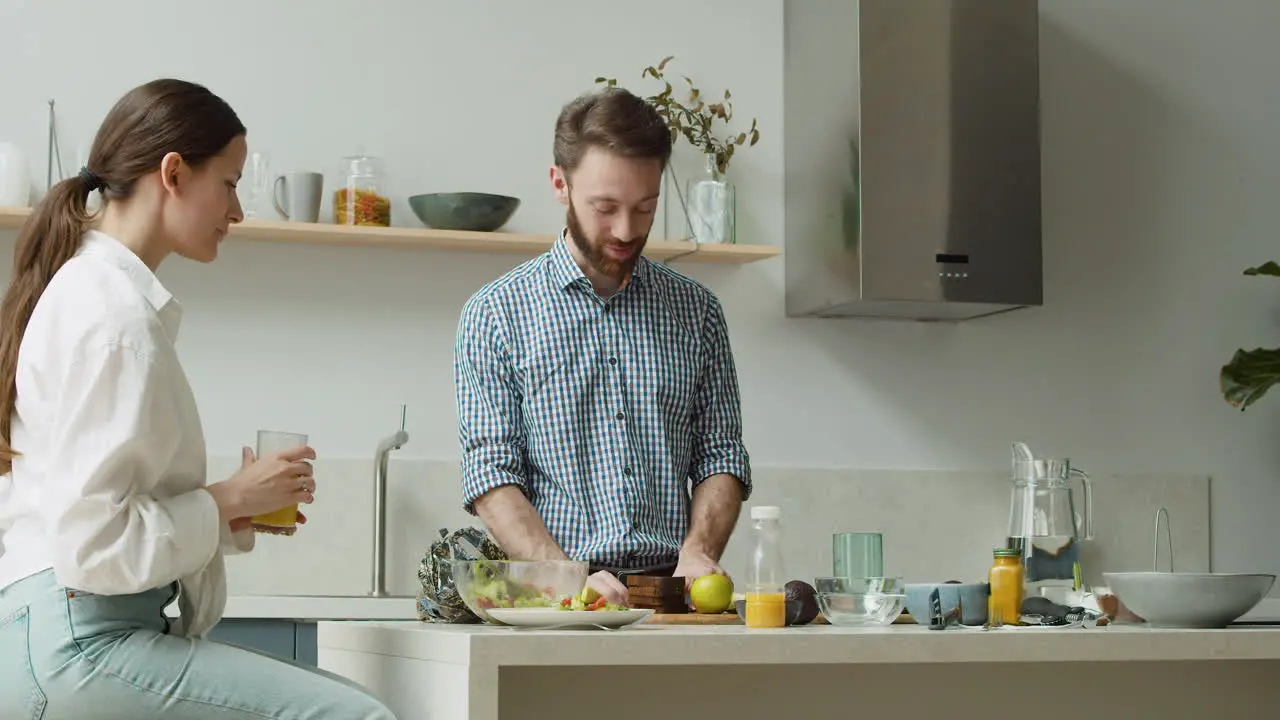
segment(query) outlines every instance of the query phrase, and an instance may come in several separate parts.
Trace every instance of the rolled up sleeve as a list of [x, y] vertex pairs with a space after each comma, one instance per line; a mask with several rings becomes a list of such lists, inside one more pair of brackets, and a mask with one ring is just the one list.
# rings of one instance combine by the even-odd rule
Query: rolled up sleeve
[[521, 397], [507, 345], [489, 307], [482, 297], [475, 297], [468, 301], [462, 312], [455, 345], [455, 387], [462, 461], [461, 468], [464, 510], [474, 515], [476, 499], [493, 490], [508, 485], [518, 486], [527, 496], [528, 490], [524, 463], [526, 443], [521, 423]]
[[87, 350], [69, 369], [52, 423], [51, 452], [44, 516], [53, 542], [53, 568], [60, 583], [73, 588], [106, 595], [135, 593], [167, 584], [202, 569], [219, 549], [221, 523], [215, 500], [203, 488], [167, 497], [154, 492], [179, 447], [184, 430], [176, 405], [166, 389], [173, 386], [166, 374], [172, 371], [141, 352], [117, 343]]
[[752, 483], [749, 455], [742, 440], [742, 423], [739, 387], [727, 325], [721, 304], [712, 296], [703, 326], [703, 366], [694, 406], [694, 440], [690, 476], [693, 488], [713, 475], [726, 474], [734, 476], [741, 484], [744, 499], [750, 498]]

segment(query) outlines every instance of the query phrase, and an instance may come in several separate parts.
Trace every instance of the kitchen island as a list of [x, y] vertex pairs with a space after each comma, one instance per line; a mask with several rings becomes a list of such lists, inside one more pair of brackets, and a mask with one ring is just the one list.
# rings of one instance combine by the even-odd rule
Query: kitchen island
[[936, 632], [913, 624], [874, 628], [845, 628], [826, 625], [756, 631], [740, 625], [702, 626], [639, 625], [620, 631], [539, 630], [400, 622], [321, 622], [318, 633], [318, 666], [362, 683], [384, 699], [401, 720], [537, 720], [587, 716], [623, 720], [655, 718], [910, 717], [1078, 719], [1133, 718], [1261, 718], [1280, 714], [1280, 626], [1238, 626], [1222, 630], [1163, 630], [1130, 624], [1088, 629], [951, 629]]
[[[366, 620], [417, 620], [416, 599], [401, 597], [371, 597], [328, 595], [233, 595], [227, 599], [222, 619], [208, 636], [214, 640], [243, 646], [284, 659], [314, 666], [317, 662], [317, 622], [327, 620], [361, 621]], [[178, 604], [174, 603], [165, 608], [165, 615], [172, 619], [179, 616]]]

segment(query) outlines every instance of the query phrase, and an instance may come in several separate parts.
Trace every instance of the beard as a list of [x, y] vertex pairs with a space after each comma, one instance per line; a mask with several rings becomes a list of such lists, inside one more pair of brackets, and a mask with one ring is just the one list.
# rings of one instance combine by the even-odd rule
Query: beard
[[640, 257], [647, 241], [647, 234], [625, 244], [627, 248], [632, 250], [632, 254], [624, 260], [617, 260], [605, 253], [605, 248], [612, 245], [621, 245], [625, 243], [619, 239], [609, 236], [598, 238], [588, 236], [578, 218], [572, 199], [570, 198], [566, 221], [570, 238], [591, 270], [600, 275], [620, 282], [629, 276]]

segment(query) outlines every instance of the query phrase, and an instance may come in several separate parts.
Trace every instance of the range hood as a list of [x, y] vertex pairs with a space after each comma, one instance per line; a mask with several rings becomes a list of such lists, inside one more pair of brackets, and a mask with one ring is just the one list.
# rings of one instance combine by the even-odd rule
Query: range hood
[[786, 311], [789, 317], [864, 317], [956, 322], [1043, 303], [1042, 275], [1039, 86], [1039, 9], [1037, 0], [789, 0], [784, 4], [785, 48], [784, 89]]

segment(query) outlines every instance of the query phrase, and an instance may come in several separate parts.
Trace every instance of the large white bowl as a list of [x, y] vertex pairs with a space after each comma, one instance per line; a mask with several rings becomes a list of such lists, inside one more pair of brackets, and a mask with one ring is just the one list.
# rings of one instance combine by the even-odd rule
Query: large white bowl
[[1103, 576], [1113, 592], [1126, 607], [1154, 627], [1211, 629], [1225, 627], [1254, 608], [1268, 594], [1277, 576], [1269, 574], [1158, 572], [1104, 572]]

